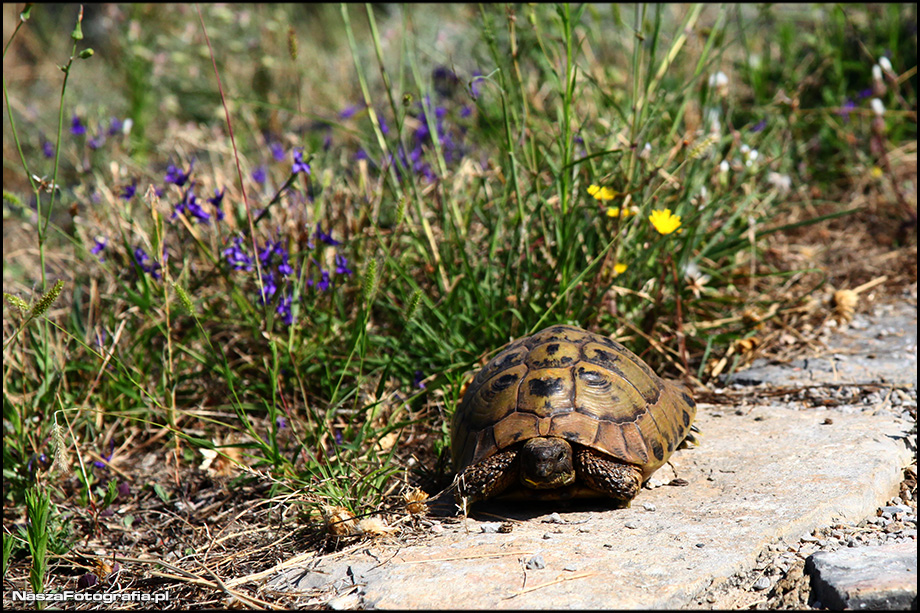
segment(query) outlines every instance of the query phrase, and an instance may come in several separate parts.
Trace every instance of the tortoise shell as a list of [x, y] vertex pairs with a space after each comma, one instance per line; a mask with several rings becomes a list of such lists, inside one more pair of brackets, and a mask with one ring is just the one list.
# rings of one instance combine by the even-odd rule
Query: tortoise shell
[[641, 472], [644, 480], [665, 463], [688, 433], [696, 412], [694, 400], [680, 384], [659, 378], [643, 360], [620, 344], [608, 338], [572, 326], [556, 325], [509, 344], [479, 371], [467, 388], [451, 422], [451, 445], [453, 466], [458, 472], [516, 444], [535, 437], [553, 436], [600, 451], [619, 461], [636, 466]]

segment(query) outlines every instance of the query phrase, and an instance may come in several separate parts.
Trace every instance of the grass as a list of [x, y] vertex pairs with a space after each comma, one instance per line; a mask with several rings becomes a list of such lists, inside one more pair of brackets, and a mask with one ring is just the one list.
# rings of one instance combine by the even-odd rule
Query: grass
[[[97, 8], [83, 28], [74, 6], [55, 14], [37, 6], [4, 45], [4, 212], [4, 278], [4, 565], [30, 558], [32, 589], [62, 589], [64, 578], [49, 580], [48, 549], [71, 563], [79, 553], [66, 527], [80, 526], [111, 550], [116, 522], [142, 532], [137, 505], [181, 502], [202, 473], [236, 491], [275, 501], [266, 519], [324, 534], [330, 518], [401, 512], [410, 485], [435, 490], [447, 480], [448, 423], [467, 375], [504, 342], [555, 323], [571, 323], [615, 336], [661, 371], [698, 386], [768, 350], [773, 338], [825, 285], [847, 281], [802, 263], [776, 259], [772, 241], [860, 214], [892, 232], [892, 247], [916, 244], [916, 189], [904, 168], [916, 154], [916, 7], [912, 5], [790, 7], [598, 6], [546, 6], [200, 6], [131, 5]], [[28, 55], [40, 40], [48, 55]]]

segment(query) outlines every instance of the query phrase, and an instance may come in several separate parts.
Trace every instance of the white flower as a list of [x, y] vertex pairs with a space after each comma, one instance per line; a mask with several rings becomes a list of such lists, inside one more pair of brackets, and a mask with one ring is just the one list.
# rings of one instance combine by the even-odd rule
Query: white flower
[[874, 113], [878, 116], [883, 116], [885, 112], [884, 103], [878, 98], [872, 98], [870, 101], [870, 105]]
[[719, 169], [720, 173], [726, 174], [728, 173], [730, 169], [730, 165], [728, 161], [727, 160], [723, 160], [719, 165]]
[[646, 142], [642, 150], [639, 152], [638, 157], [643, 160], [648, 159], [651, 153], [651, 147], [650, 143]]
[[724, 72], [720, 71], [709, 76], [709, 86], [717, 88], [723, 87], [727, 87], [728, 83], [728, 78]]
[[792, 180], [790, 176], [774, 172], [770, 172], [767, 178], [767, 182], [780, 193], [784, 194], [789, 192], [791, 188]]
[[887, 73], [893, 73], [893, 69], [890, 61], [887, 57], [883, 56], [878, 60], [878, 65]]
[[709, 87], [714, 90], [719, 96], [723, 97], [727, 96], [729, 80], [727, 76], [724, 72], [720, 71], [710, 75], [708, 81]]
[[875, 64], [872, 68], [872, 76], [873, 80], [878, 81], [882, 81], [882, 68], [879, 64]]
[[126, 118], [122, 125], [122, 130], [123, 134], [127, 135], [130, 133], [133, 126], [133, 120], [130, 118]]

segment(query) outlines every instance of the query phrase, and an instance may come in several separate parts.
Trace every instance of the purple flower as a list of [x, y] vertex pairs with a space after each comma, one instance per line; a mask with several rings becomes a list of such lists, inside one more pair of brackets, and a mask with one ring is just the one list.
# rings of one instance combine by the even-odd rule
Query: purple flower
[[100, 132], [98, 135], [91, 138], [87, 142], [88, 146], [93, 150], [96, 150], [103, 146], [106, 140], [105, 134]]
[[167, 172], [164, 179], [166, 183], [172, 183], [180, 187], [185, 185], [189, 178], [194, 166], [195, 160], [193, 159], [190, 163], [188, 171], [184, 173], [177, 167], [171, 164], [167, 168]]
[[342, 274], [349, 275], [353, 274], [353, 271], [347, 267], [348, 262], [345, 256], [340, 254], [335, 254], [335, 263], [336, 267], [335, 270], [336, 274]]
[[369, 157], [367, 153], [363, 148], [359, 148], [354, 154], [354, 158], [356, 161], [369, 159]]
[[463, 105], [460, 111], [460, 117], [465, 118], [471, 116], [472, 112], [472, 108], [468, 105]]
[[86, 128], [79, 117], [75, 113], [72, 117], [71, 127], [70, 130], [73, 135], [86, 135]]
[[206, 200], [214, 206], [216, 214], [218, 221], [224, 220], [224, 214], [221, 207], [226, 187], [224, 190], [219, 190], [215, 188], [214, 192], [215, 196]]
[[253, 271], [253, 261], [251, 257], [247, 255], [245, 251], [242, 247], [242, 236], [238, 236], [233, 239], [233, 245], [225, 249], [222, 254], [233, 268], [237, 270]]
[[283, 161], [285, 156], [283, 146], [277, 142], [272, 142], [269, 147], [274, 159], [279, 162]]
[[268, 303], [278, 290], [278, 286], [275, 280], [274, 275], [271, 271], [265, 271], [262, 277], [263, 282], [263, 286], [261, 294], [261, 300], [263, 304]]
[[205, 211], [198, 202], [197, 198], [193, 192], [194, 182], [193, 182], [185, 192], [181, 201], [175, 205], [175, 209], [170, 219], [174, 219], [180, 212], [189, 215], [202, 222], [210, 224], [210, 214]]
[[43, 140], [42, 145], [42, 150], [44, 157], [49, 159], [54, 157], [55, 151], [53, 144], [47, 140]]
[[338, 114], [339, 119], [346, 119], [350, 118], [363, 108], [362, 105], [349, 105]]
[[750, 132], [754, 133], [762, 131], [766, 127], [767, 123], [766, 117], [750, 128]]
[[293, 324], [293, 315], [291, 310], [292, 302], [292, 297], [289, 295], [285, 296], [283, 294], [276, 309], [276, 313], [282, 316], [282, 319], [285, 324], [289, 326]]
[[280, 430], [285, 429], [289, 426], [285, 417], [280, 415], [276, 417], [276, 427]]
[[108, 455], [101, 455], [103, 461], [97, 460], [93, 462], [96, 467], [101, 469], [106, 467], [110, 462], [114, 452], [114, 448], [115, 444], [114, 439], [110, 439], [110, 450]]
[[114, 136], [120, 132], [123, 128], [123, 122], [115, 117], [111, 117], [110, 124], [107, 132], [108, 136]]
[[325, 270], [321, 270], [321, 276], [320, 280], [316, 285], [317, 288], [324, 292], [329, 290], [330, 284], [330, 275], [329, 271]]
[[341, 243], [332, 238], [330, 234], [327, 234], [322, 231], [320, 223], [317, 223], [316, 228], [315, 237], [321, 241], [329, 245], [335, 246]]
[[293, 151], [294, 162], [292, 168], [292, 174], [296, 174], [300, 172], [304, 172], [308, 175], [312, 174], [310, 167], [303, 159], [303, 148], [298, 148]]
[[323, 147], [323, 151], [327, 151], [331, 148], [332, 144], [332, 137], [331, 132], [327, 132], [325, 136], [324, 135]]
[[263, 165], [258, 167], [252, 171], [251, 176], [254, 181], [259, 184], [264, 184], [267, 178], [266, 171], [266, 167]]
[[[91, 250], [92, 255], [97, 255], [101, 253], [105, 248], [107, 244], [107, 238], [98, 236], [94, 238], [94, 246]], [[104, 261], [105, 257], [101, 257], [99, 261]]]
[[389, 127], [381, 113], [377, 113], [377, 116], [381, 132], [385, 135], [388, 135], [390, 131]]
[[848, 123], [850, 114], [857, 106], [855, 102], [851, 99], [847, 98], [841, 108], [837, 112], [838, 115], [841, 116], [844, 123]]
[[136, 264], [145, 272], [151, 275], [154, 279], [161, 280], [161, 275], [159, 272], [161, 266], [158, 262], [154, 261], [150, 263], [151, 258], [140, 246], [136, 246], [134, 252], [134, 259]]
[[473, 72], [473, 77], [470, 83], [470, 90], [471, 96], [475, 99], [480, 96], [481, 92], [482, 83], [484, 79], [481, 72], [477, 70]]
[[137, 188], [137, 184], [135, 180], [131, 185], [125, 186], [123, 191], [121, 195], [121, 198], [127, 201], [132, 199], [135, 196]]
[[413, 384], [415, 388], [425, 389], [426, 387], [423, 381], [424, 377], [423, 372], [417, 369], [414, 373], [414, 379]]

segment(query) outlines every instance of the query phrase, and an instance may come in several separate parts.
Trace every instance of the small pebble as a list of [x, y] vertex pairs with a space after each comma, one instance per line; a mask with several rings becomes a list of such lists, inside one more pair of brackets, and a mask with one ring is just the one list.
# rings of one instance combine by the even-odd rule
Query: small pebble
[[633, 521], [628, 521], [624, 523], [624, 527], [628, 528], [629, 529], [636, 529], [640, 526], [637, 522]]
[[705, 547], [705, 543], [697, 543], [695, 546], [698, 548], [702, 548]]
[[771, 586], [771, 582], [769, 578], [763, 576], [758, 579], [752, 586], [754, 590], [761, 591], [767, 589]]
[[642, 503], [642, 505], [646, 511], [652, 512], [656, 511], [656, 507], [653, 503], [647, 502]]
[[544, 557], [540, 554], [536, 554], [528, 560], [525, 564], [525, 568], [529, 570], [537, 570], [545, 568], [545, 562]]
[[555, 523], [560, 524], [565, 523], [564, 521], [558, 513], [555, 512], [550, 515], [548, 519], [542, 520], [546, 523]]
[[566, 571], [570, 572], [574, 572], [577, 570], [577, 566], [573, 564], [569, 564], [565, 566], [564, 565], [563, 570]]
[[501, 526], [501, 524], [497, 522], [492, 523], [484, 523], [480, 524], [480, 528], [482, 533], [498, 533]]
[[430, 528], [431, 533], [440, 533], [444, 532], [445, 528], [439, 523], [435, 523], [437, 524], [433, 524]]
[[545, 540], [549, 540], [553, 538], [552, 534], [550, 533], [544, 533], [542, 537]]

